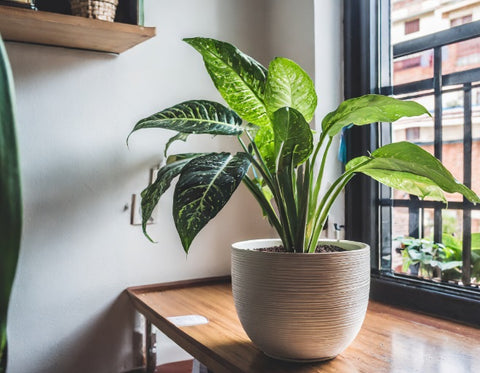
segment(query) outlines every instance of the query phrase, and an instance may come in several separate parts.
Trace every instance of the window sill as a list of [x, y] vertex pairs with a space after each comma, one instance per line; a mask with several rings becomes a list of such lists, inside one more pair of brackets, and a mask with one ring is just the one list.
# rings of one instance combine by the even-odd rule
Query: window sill
[[480, 325], [480, 293], [457, 287], [439, 284], [433, 284], [412, 278], [395, 277], [391, 275], [372, 274], [371, 285], [371, 299], [395, 306], [433, 315], [459, 322], [479, 327]]

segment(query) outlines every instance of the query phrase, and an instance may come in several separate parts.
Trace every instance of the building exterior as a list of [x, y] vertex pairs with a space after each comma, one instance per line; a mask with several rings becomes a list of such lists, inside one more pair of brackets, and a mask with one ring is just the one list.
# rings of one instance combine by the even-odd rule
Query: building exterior
[[[480, 0], [391, 0], [391, 37], [392, 45], [421, 37], [444, 30], [480, 20]], [[442, 161], [460, 182], [463, 182], [464, 156], [464, 90], [462, 86], [444, 87], [442, 98]], [[414, 99], [425, 106], [432, 113], [432, 118], [425, 116], [421, 118], [404, 119], [392, 125], [392, 141], [409, 141], [414, 142], [433, 154], [434, 150], [434, 92], [422, 92]], [[433, 62], [433, 49], [395, 59], [393, 63], [392, 85], [397, 86], [433, 78], [434, 69]], [[480, 69], [480, 38], [476, 38], [442, 47], [442, 76], [463, 71]], [[476, 165], [480, 158], [480, 82], [471, 82], [472, 137], [472, 174], [471, 187], [476, 193], [480, 193], [480, 174]], [[462, 233], [462, 211], [449, 209], [443, 212], [443, 230], [461, 237]], [[393, 211], [392, 237], [408, 235], [408, 225], [409, 213], [407, 208], [400, 208]], [[419, 230], [422, 237], [432, 237], [433, 210], [425, 209], [422, 212], [423, 229]], [[472, 233], [480, 233], [480, 211], [472, 210]], [[394, 199], [409, 199], [408, 195], [395, 191], [393, 195]], [[450, 195], [448, 201], [462, 201], [462, 196]], [[399, 244], [394, 242], [394, 246]]]

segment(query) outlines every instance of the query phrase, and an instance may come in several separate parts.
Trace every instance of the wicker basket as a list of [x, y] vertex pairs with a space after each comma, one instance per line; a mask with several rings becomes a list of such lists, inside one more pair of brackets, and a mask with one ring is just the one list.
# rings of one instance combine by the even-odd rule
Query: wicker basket
[[72, 15], [103, 20], [112, 22], [114, 21], [116, 9], [118, 4], [118, 0], [70, 0]]

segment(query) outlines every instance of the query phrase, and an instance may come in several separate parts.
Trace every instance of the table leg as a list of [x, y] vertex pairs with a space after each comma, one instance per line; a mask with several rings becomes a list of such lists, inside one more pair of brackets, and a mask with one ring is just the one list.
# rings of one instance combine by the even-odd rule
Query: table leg
[[152, 323], [146, 318], [145, 329], [146, 327], [145, 335], [146, 341], [145, 345], [146, 363], [146, 373], [154, 373], [156, 366], [157, 359], [156, 348], [157, 348], [156, 341], [156, 334], [152, 332]]

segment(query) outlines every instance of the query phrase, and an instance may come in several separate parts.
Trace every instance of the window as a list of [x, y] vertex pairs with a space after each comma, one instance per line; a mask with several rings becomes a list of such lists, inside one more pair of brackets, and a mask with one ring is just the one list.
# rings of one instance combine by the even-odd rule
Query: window
[[420, 19], [415, 19], [413, 20], [412, 20], [405, 22], [404, 34], [407, 35], [412, 33], [417, 32], [420, 30]]
[[[346, 134], [349, 157], [364, 155], [365, 149], [372, 150], [386, 143], [403, 140], [414, 142], [441, 159], [459, 180], [480, 194], [480, 174], [473, 166], [480, 158], [480, 107], [478, 101], [480, 86], [480, 21], [475, 19], [464, 25], [458, 22], [468, 22], [468, 18], [453, 22], [443, 16], [442, 5], [447, 4], [451, 13], [456, 3], [439, 1], [377, 0], [345, 0], [345, 93], [347, 98], [367, 93], [380, 93], [420, 102], [430, 110], [433, 118], [406, 119], [391, 125], [387, 123], [353, 128]], [[480, 220], [480, 206], [475, 206], [455, 195], [448, 195], [448, 210], [443, 203], [425, 201], [381, 186], [363, 176], [353, 181], [346, 189], [346, 238], [368, 242], [372, 248], [372, 297], [382, 300], [480, 325]], [[420, 37], [405, 37], [394, 29], [404, 16], [415, 12], [430, 25], [438, 25], [438, 29], [430, 29], [431, 34]], [[472, 5], [479, 11], [472, 14], [480, 14], [480, 0]], [[454, 31], [448, 30], [451, 24], [457, 25]]]
[[407, 127], [405, 131], [405, 139], [408, 141], [413, 141], [411, 142], [418, 141], [420, 137], [420, 127]]
[[451, 19], [450, 24], [451, 27], [453, 27], [465, 24], [471, 22], [472, 22], [472, 15], [470, 14], [468, 15], [467, 15]]

